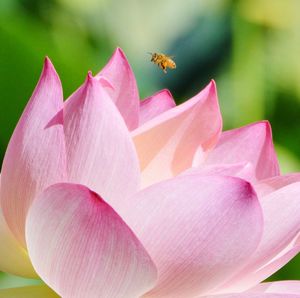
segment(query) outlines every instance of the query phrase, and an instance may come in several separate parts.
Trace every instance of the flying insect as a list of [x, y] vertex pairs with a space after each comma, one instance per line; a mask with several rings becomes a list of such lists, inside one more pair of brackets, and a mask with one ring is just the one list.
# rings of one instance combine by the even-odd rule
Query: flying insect
[[167, 73], [167, 68], [174, 69], [176, 68], [176, 64], [173, 59], [174, 57], [175, 56], [170, 56], [160, 53], [152, 53], [148, 52], [151, 56], [151, 62], [152, 62], [162, 69], [164, 73]]

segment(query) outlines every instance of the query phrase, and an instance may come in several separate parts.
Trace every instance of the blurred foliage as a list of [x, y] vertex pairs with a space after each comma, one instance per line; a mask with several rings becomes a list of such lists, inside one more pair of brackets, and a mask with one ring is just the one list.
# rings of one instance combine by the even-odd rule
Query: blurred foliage
[[[217, 82], [225, 129], [239, 126], [262, 119], [269, 119], [273, 128], [273, 135], [283, 172], [300, 171], [300, 124], [298, 120], [300, 115], [300, 19], [297, 14], [300, 10], [300, 0], [207, 0], [197, 1], [191, 0], [176, 2], [169, 0], [162, 1], [154, 0], [150, 1], [130, 0], [0, 0], [0, 92], [1, 96], [0, 115], [0, 160], [1, 160], [10, 137], [21, 113], [34, 88], [40, 73], [44, 57], [48, 55], [53, 62], [61, 78], [66, 98], [81, 84], [88, 70], [96, 72], [103, 66], [116, 46], [121, 46], [126, 53], [137, 77], [141, 98], [148, 96], [159, 88], [169, 88], [179, 104], [197, 92], [213, 78]], [[164, 74], [149, 62], [148, 51], [162, 52], [176, 56], [177, 69]], [[300, 279], [299, 267], [300, 261], [299, 256], [271, 278], [290, 279]], [[22, 285], [24, 281], [2, 274], [0, 278], [0, 285], [10, 286], [15, 283]]]

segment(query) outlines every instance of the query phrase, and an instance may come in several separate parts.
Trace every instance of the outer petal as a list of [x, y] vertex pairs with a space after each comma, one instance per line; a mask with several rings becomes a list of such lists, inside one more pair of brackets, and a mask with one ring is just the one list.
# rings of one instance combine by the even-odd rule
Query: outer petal
[[108, 90], [109, 94], [115, 103], [124, 119], [127, 125], [128, 129], [132, 130], [138, 127], [139, 121], [139, 97], [138, 90], [136, 82], [135, 77], [131, 68], [123, 51], [119, 48], [117, 48], [114, 53], [107, 65], [103, 69], [98, 75], [99, 76], [103, 75], [105, 77], [113, 84], [114, 90]]
[[182, 173], [182, 175], [216, 175], [229, 176], [238, 177], [251, 182], [253, 175], [253, 170], [254, 170], [251, 164], [249, 163], [239, 163], [235, 164], [224, 164], [212, 165], [197, 167], [193, 167]]
[[300, 294], [296, 294], [278, 293], [233, 293], [231, 294], [220, 295], [204, 296], [199, 296], [199, 298], [201, 297], [202, 298], [300, 298]]
[[267, 195], [283, 187], [296, 182], [300, 182], [300, 173], [296, 173], [292, 174], [288, 174], [283, 176], [277, 176], [262, 180], [255, 184], [255, 189], [259, 197], [262, 197]]
[[202, 157], [214, 146], [217, 141], [222, 128], [222, 122], [218, 104], [215, 83], [212, 81], [204, 90], [188, 101], [156, 117], [139, 128], [132, 133], [138, 154], [142, 171], [142, 181], [144, 186], [149, 185], [160, 180], [169, 178], [192, 166], [193, 155], [197, 152], [201, 151]]
[[139, 125], [142, 125], [153, 118], [166, 111], [176, 106], [176, 104], [169, 90], [165, 89], [164, 89], [145, 99], [140, 103], [140, 116]]
[[262, 283], [248, 291], [243, 293], [228, 294], [224, 295], [220, 295], [206, 296], [206, 298], [270, 298], [300, 298], [300, 281], [280, 281], [278, 282]]
[[134, 146], [127, 128], [121, 116], [109, 97], [99, 82], [89, 75], [84, 85], [75, 92], [71, 97], [64, 110], [64, 126], [68, 163], [68, 169], [69, 181], [79, 183], [86, 185], [97, 192], [116, 207], [126, 196], [131, 194], [136, 191], [139, 186], [139, 180], [140, 176], [137, 157]]
[[32, 286], [15, 288], [3, 289], [0, 290], [0, 297], [3, 298], [42, 298], [40, 297], [47, 298], [57, 298], [61, 297], [59, 296], [49, 288], [45, 285], [40, 285], [42, 286]]
[[8, 146], [3, 163], [1, 177], [1, 203], [4, 216], [10, 228], [18, 240], [24, 244], [24, 229], [26, 214], [35, 196], [46, 187], [54, 183], [65, 180], [65, 155], [64, 138], [61, 113], [58, 113], [62, 107], [63, 102], [63, 98], [61, 86], [59, 78], [54, 68], [49, 59], [46, 59], [41, 77], [34, 92], [21, 117]]
[[26, 237], [30, 257], [36, 270], [46, 283], [64, 298], [101, 297], [105, 298], [114, 297], [138, 297], [148, 290], [152, 288], [156, 278], [156, 268], [145, 250], [136, 237], [115, 211], [96, 194], [84, 186], [72, 184], [57, 184], [48, 188], [33, 204], [28, 215], [26, 227]]
[[231, 280], [227, 282], [224, 286], [220, 288], [220, 291], [241, 291], [249, 289], [276, 271], [285, 264], [300, 251], [300, 243], [297, 241], [300, 230], [300, 181], [284, 187], [264, 197], [260, 201], [264, 216], [264, 230], [261, 242], [257, 250], [251, 257], [248, 264]]
[[247, 292], [262, 293], [271, 293], [292, 294], [296, 294], [300, 295], [300, 281], [292, 280], [287, 281], [269, 282], [259, 284]]
[[260, 207], [255, 194], [250, 184], [240, 179], [231, 177], [191, 175], [178, 177], [152, 186], [142, 191], [134, 196], [128, 209], [122, 211], [122, 216], [138, 236], [153, 259], [158, 268], [159, 279], [156, 287], [144, 296], [149, 297], [193, 297], [200, 293], [204, 293], [226, 280], [246, 262], [250, 255], [256, 248], [260, 239], [262, 228], [262, 216]]
[[279, 167], [275, 151], [273, 146], [271, 128], [269, 123], [265, 121], [255, 123], [236, 129], [227, 131], [222, 134], [220, 140], [205, 162], [207, 164], [217, 164], [247, 162], [252, 163], [255, 169], [255, 177], [259, 180], [274, 176], [279, 175]]

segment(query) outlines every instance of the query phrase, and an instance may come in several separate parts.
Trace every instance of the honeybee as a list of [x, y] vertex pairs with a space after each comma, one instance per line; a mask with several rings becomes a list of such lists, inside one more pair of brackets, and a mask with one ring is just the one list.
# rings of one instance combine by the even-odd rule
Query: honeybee
[[152, 62], [162, 69], [164, 73], [167, 73], [167, 68], [174, 69], [176, 68], [176, 66], [175, 62], [171, 59], [175, 57], [173, 56], [168, 56], [164, 54], [160, 53], [149, 53], [151, 56], [151, 62]]

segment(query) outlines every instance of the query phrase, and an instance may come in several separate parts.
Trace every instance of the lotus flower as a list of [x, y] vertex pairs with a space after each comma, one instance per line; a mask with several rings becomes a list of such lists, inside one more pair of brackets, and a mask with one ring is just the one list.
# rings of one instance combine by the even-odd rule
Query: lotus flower
[[45, 284], [38, 286], [1, 290], [0, 297], [29, 297], [100, 298], [167, 297], [178, 298], [201, 297], [300, 297], [300, 282], [259, 283], [288, 262], [300, 249], [298, 237], [300, 222], [300, 174], [281, 176], [273, 146], [270, 125], [266, 122], [260, 122], [222, 133], [222, 119], [220, 114], [215, 85], [213, 81], [201, 92], [177, 107], [169, 91], [163, 90], [140, 102], [134, 75], [122, 51], [117, 49], [107, 65], [94, 77], [89, 73], [84, 84], [64, 103], [60, 80], [50, 60], [46, 59], [40, 80], [16, 127], [5, 154], [1, 173], [0, 270], [26, 277], [40, 277]]

